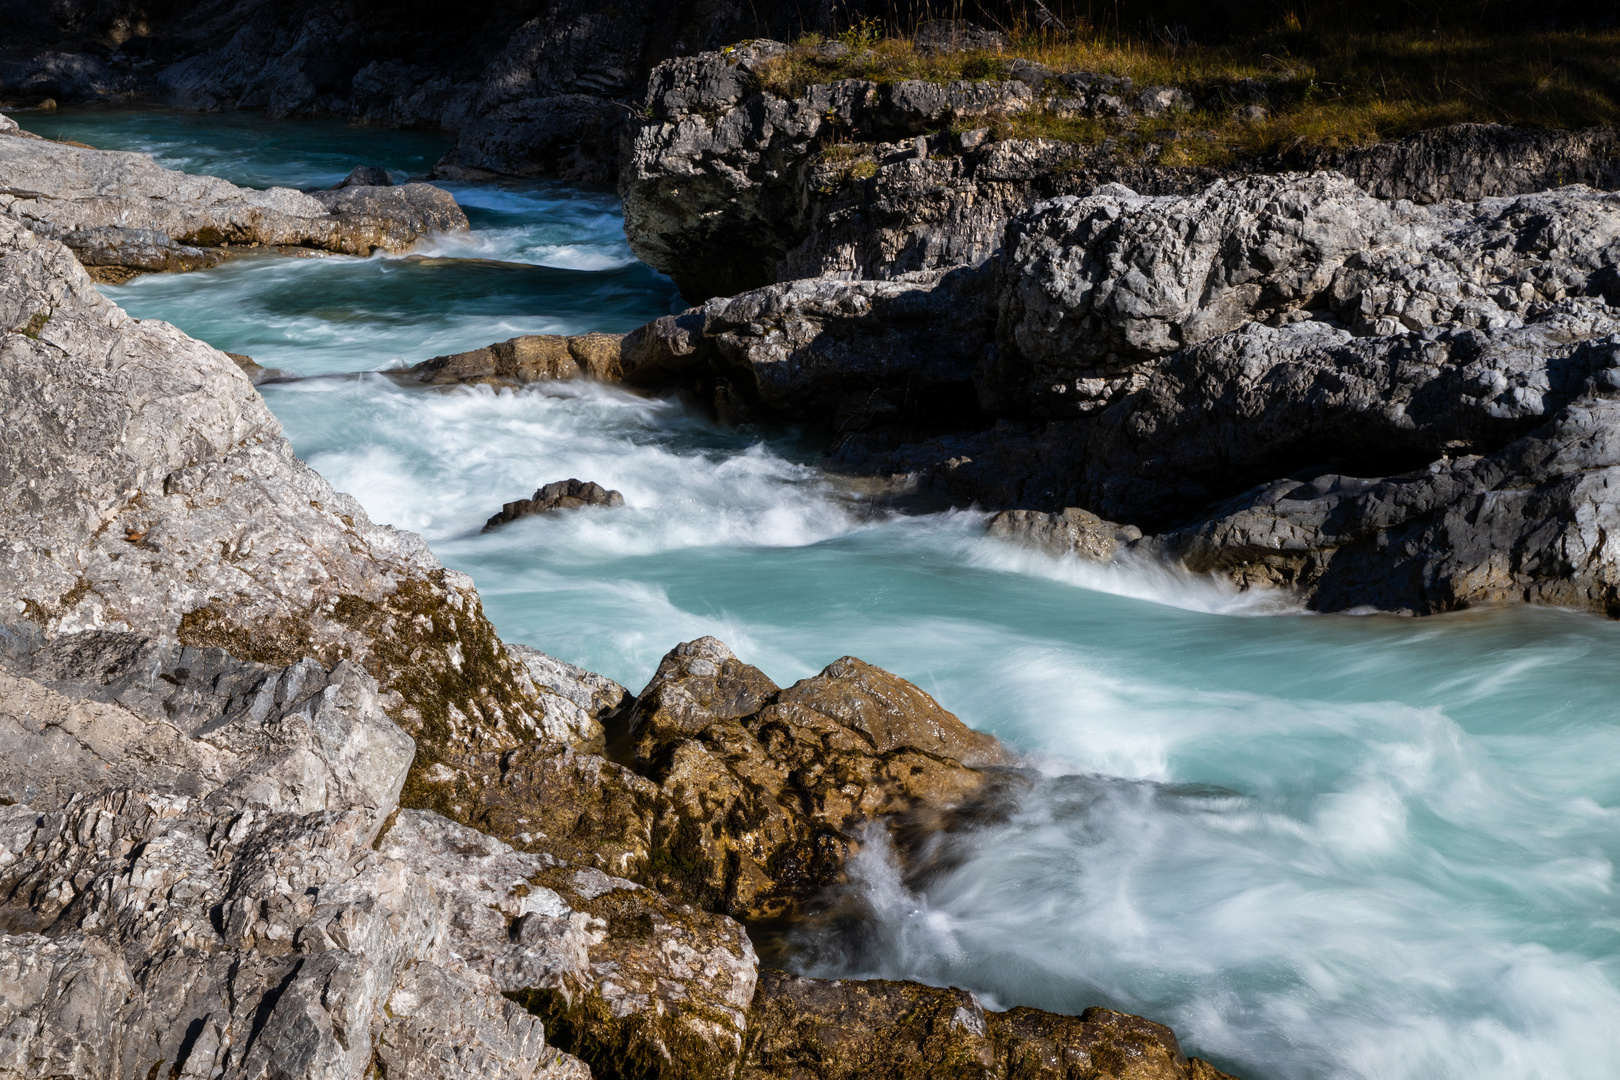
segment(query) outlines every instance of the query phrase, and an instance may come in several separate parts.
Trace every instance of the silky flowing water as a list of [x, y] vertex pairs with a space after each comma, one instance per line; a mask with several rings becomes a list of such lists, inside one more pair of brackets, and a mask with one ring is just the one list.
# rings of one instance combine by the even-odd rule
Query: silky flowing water
[[[611, 194], [538, 184], [451, 187], [475, 223], [472, 236], [429, 245], [425, 258], [251, 258], [200, 274], [145, 277], [105, 292], [137, 316], [167, 319], [199, 338], [303, 377], [262, 388], [299, 453], [378, 519], [421, 532], [446, 563], [472, 575], [500, 632], [639, 688], [671, 645], [707, 632], [785, 684], [849, 652], [914, 680], [965, 720], [1025, 752], [1040, 778], [1009, 818], [965, 835], [921, 893], [908, 890], [879, 836], [862, 850], [851, 892], [867, 916], [856, 931], [799, 936], [794, 964], [812, 974], [905, 977], [972, 988], [993, 1008], [1024, 1004], [1068, 1012], [1101, 1003], [1171, 1023], [1187, 1047], [1245, 1078], [1605, 1078], [1620, 1074], [1620, 916], [1613, 863], [1620, 852], [1620, 625], [1553, 610], [1483, 611], [1430, 619], [1303, 615], [1156, 567], [1097, 569], [988, 541], [974, 512], [905, 517], [876, 511], [816, 472], [816, 446], [787, 434], [717, 428], [679, 404], [577, 383], [512, 391], [404, 389], [374, 371], [528, 332], [620, 331], [680, 306], [671, 284], [632, 259]], [[442, 136], [226, 114], [21, 113], [24, 127], [109, 148], [146, 149], [167, 163], [252, 184], [331, 185], [357, 163], [421, 173], [447, 145]], [[626, 507], [526, 520], [485, 536], [478, 529], [500, 504], [570, 475], [623, 490]]]

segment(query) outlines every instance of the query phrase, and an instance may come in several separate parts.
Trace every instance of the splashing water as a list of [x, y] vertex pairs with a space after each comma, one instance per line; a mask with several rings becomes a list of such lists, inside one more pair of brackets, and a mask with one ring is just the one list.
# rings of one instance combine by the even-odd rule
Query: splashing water
[[[1029, 756], [1030, 787], [1000, 820], [946, 838], [932, 874], [907, 879], [879, 832], [852, 866], [851, 896], [867, 914], [859, 934], [804, 937], [794, 963], [815, 974], [909, 977], [970, 987], [995, 1003], [1072, 1011], [1103, 1003], [1172, 1023], [1187, 1048], [1250, 1080], [1293, 1078], [1605, 1078], [1620, 1074], [1620, 909], [1614, 889], [1620, 794], [1620, 625], [1552, 610], [1483, 611], [1438, 618], [1315, 617], [1158, 566], [1094, 567], [991, 541], [976, 512], [903, 517], [878, 511], [816, 470], [813, 439], [713, 427], [680, 405], [580, 383], [511, 391], [404, 388], [383, 376], [353, 374], [266, 385], [265, 394], [301, 454], [378, 518], [422, 532], [445, 562], [472, 575], [500, 632], [639, 687], [672, 643], [711, 632], [782, 682], [809, 675], [840, 654], [854, 653], [916, 681], [975, 727], [993, 732]], [[107, 293], [140, 317], [163, 317], [213, 344], [304, 375], [379, 369], [532, 331], [623, 330], [679, 306], [669, 283], [632, 260], [608, 196], [540, 185], [456, 189], [476, 228], [403, 259], [244, 259], [206, 273], [142, 278]], [[306, 122], [264, 125], [258, 141], [230, 133], [238, 118], [61, 112], [54, 134], [142, 149], [252, 182], [334, 181], [357, 163], [421, 172], [419, 135]], [[622, 490], [626, 507], [528, 519], [484, 535], [479, 528], [500, 504], [572, 475]]]

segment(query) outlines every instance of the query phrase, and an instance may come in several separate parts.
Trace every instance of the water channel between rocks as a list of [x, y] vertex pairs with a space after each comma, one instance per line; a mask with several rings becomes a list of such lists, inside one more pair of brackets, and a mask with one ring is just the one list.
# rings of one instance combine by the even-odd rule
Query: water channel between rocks
[[[451, 187], [475, 224], [472, 236], [439, 242], [411, 258], [245, 258], [209, 272], [147, 277], [104, 291], [136, 316], [167, 319], [198, 338], [306, 378], [262, 388], [300, 455], [382, 520], [423, 533], [444, 562], [473, 576], [501, 633], [639, 688], [675, 642], [711, 632], [784, 685], [849, 652], [917, 682], [965, 720], [1027, 753], [1045, 778], [1010, 819], [969, 837], [950, 868], [914, 895], [874, 843], [854, 868], [866, 919], [857, 933], [800, 940], [797, 964], [812, 974], [905, 977], [975, 989], [989, 1006], [1027, 1004], [1066, 1013], [1103, 1003], [1172, 1024], [1187, 1047], [1245, 1078], [1605, 1077], [1620, 1054], [1620, 916], [1613, 864], [1620, 851], [1620, 624], [1551, 610], [1479, 612], [1423, 620], [1294, 614], [1149, 567], [1103, 571], [989, 542], [978, 514], [876, 515], [815, 472], [815, 446], [765, 432], [718, 429], [678, 404], [577, 383], [511, 392], [403, 389], [373, 371], [530, 332], [622, 331], [680, 306], [672, 285], [631, 257], [612, 195], [537, 183]], [[17, 116], [39, 134], [155, 153], [166, 164], [254, 185], [330, 186], [357, 163], [420, 174], [449, 143], [442, 135], [233, 115], [67, 111]], [[526, 520], [484, 536], [478, 527], [501, 504], [571, 475], [622, 490], [625, 508]]]

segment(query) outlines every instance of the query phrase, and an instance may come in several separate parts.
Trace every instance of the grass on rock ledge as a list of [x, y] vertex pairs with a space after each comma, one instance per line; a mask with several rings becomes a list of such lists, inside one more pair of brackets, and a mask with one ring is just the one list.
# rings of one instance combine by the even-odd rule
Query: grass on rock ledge
[[[869, 26], [839, 36], [843, 51], [816, 36], [804, 38], [762, 70], [763, 87], [781, 96], [795, 96], [807, 86], [842, 79], [954, 81], [1006, 79], [1015, 60], [1028, 59], [1060, 73], [1081, 71], [1132, 79], [1133, 93], [1150, 86], [1175, 85], [1193, 95], [1193, 109], [1156, 118], [1104, 119], [1059, 116], [1041, 107], [998, 125], [999, 138], [1050, 138], [1090, 145], [1115, 138], [1137, 151], [1157, 147], [1158, 163], [1169, 165], [1221, 165], [1232, 161], [1373, 143], [1441, 126], [1469, 122], [1570, 129], [1620, 124], [1620, 30], [1534, 32], [1490, 37], [1461, 31], [1315, 34], [1290, 17], [1270, 33], [1218, 46], [1176, 45], [1080, 30], [1066, 35], [1014, 34], [1007, 49], [929, 55], [917, 50], [908, 36], [880, 36]], [[1053, 96], [1069, 94], [1057, 83], [1047, 83]]]

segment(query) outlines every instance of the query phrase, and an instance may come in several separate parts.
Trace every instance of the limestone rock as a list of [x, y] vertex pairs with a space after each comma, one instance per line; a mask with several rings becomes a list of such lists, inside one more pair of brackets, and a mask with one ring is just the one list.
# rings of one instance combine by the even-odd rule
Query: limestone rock
[[1073, 554], [1092, 561], [1109, 562], [1122, 546], [1142, 538], [1142, 531], [1135, 526], [1122, 526], [1102, 519], [1078, 507], [1070, 507], [1054, 513], [1025, 510], [1009, 510], [998, 513], [989, 523], [988, 530], [991, 535], [1021, 541], [1056, 555]]
[[296, 460], [263, 402], [231, 359], [160, 322], [132, 320], [99, 295], [64, 247], [0, 219], [0, 357], [9, 428], [0, 448], [0, 484], [13, 511], [1, 523], [0, 609], [9, 623], [31, 626], [47, 640], [89, 631], [121, 633], [162, 644], [220, 648], [239, 658], [281, 667], [311, 656], [330, 666], [346, 656], [385, 683], [389, 712], [417, 738], [426, 757], [439, 745], [506, 747], [534, 738], [540, 727], [529, 678], [498, 642], [468, 580], [441, 567], [417, 537], [369, 522], [362, 509]]
[[623, 506], [623, 493], [605, 488], [594, 482], [584, 482], [572, 478], [545, 485], [536, 491], [531, 498], [504, 504], [502, 510], [488, 519], [483, 530], [487, 532], [507, 523], [529, 516], [560, 510], [576, 509], [591, 506], [612, 507]]
[[[1009, 760], [995, 740], [973, 732], [916, 687], [850, 656], [782, 691], [714, 639], [700, 639], [673, 650], [629, 713], [628, 736], [638, 769], [661, 787], [653, 809], [648, 880], [661, 889], [716, 909], [752, 918], [779, 916], [810, 892], [834, 880], [861, 825], [928, 806], [943, 807], [966, 801], [993, 781], [980, 767]], [[724, 822], [718, 831], [703, 823]]]
[[534, 686], [541, 713], [541, 727], [547, 737], [589, 753], [601, 754], [605, 749], [605, 724], [614, 720], [634, 699], [625, 688], [603, 676], [549, 656], [533, 648], [518, 644], [507, 644], [508, 655], [522, 664]]
[[426, 184], [408, 184], [398, 188], [352, 187], [310, 195], [278, 187], [262, 191], [238, 187], [214, 177], [195, 176], [158, 166], [147, 154], [96, 150], [42, 140], [0, 140], [0, 213], [40, 234], [64, 240], [88, 264], [146, 270], [186, 270], [214, 264], [222, 258], [221, 245], [308, 247], [362, 256], [377, 250], [401, 252], [429, 233], [467, 229], [467, 220], [448, 192]]
[[464, 384], [516, 385], [545, 380], [590, 377], [603, 381], [618, 381], [621, 343], [626, 335], [594, 333], [574, 336], [546, 335], [526, 335], [472, 351], [429, 359], [396, 374], [400, 378], [435, 385]]
[[815, 220], [809, 176], [824, 131], [859, 132], [863, 142], [916, 137], [948, 124], [1009, 115], [1030, 107], [1034, 94], [1023, 82], [937, 84], [910, 80], [883, 85], [862, 79], [809, 88], [804, 97], [788, 101], [752, 88], [755, 73], [786, 47], [757, 39], [728, 52], [673, 59], [662, 64], [650, 75], [644, 117], [635, 119], [620, 174], [628, 238], [639, 257], [672, 276], [690, 300], [731, 294], [777, 281], [776, 266], [809, 232]]
[[746, 49], [669, 60], [652, 71], [642, 115], [629, 117], [620, 180], [631, 247], [645, 260], [672, 276], [692, 302], [819, 275], [881, 279], [980, 263], [998, 254], [1007, 221], [1048, 198], [1088, 195], [1113, 182], [1147, 195], [1194, 195], [1217, 179], [1290, 169], [1339, 169], [1376, 196], [1424, 203], [1523, 194], [1567, 183], [1620, 188], [1613, 130], [1531, 131], [1466, 125], [1414, 135], [1397, 143], [1250, 162], [1224, 169], [1157, 166], [1153, 154], [1134, 155], [1117, 145], [1084, 146], [1047, 140], [943, 141], [924, 155], [901, 151], [899, 143], [948, 124], [959, 128], [1039, 107], [1054, 114], [1125, 119], [1134, 112], [1154, 116], [1196, 104], [1186, 89], [1158, 86], [1134, 90], [1128, 79], [1020, 65], [1007, 82], [936, 84], [906, 81], [880, 87], [857, 79], [812, 86], [790, 101], [752, 90], [747, 74], [774, 56], [777, 46], [757, 43]]

